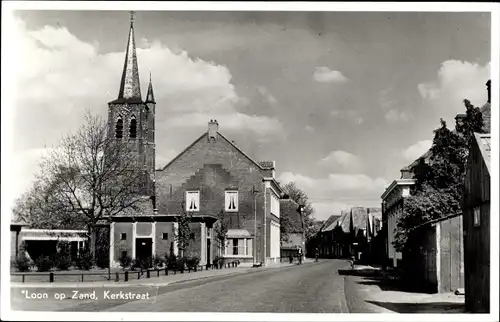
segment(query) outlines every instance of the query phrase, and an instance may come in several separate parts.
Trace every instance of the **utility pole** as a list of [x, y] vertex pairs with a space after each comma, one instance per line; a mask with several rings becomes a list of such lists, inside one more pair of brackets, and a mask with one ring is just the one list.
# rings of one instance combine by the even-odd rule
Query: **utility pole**
[[257, 217], [257, 194], [259, 191], [255, 189], [255, 185], [253, 185], [252, 192], [252, 193], [254, 197], [254, 246], [253, 244], [254, 251], [253, 249], [254, 264], [258, 263], [257, 262]]

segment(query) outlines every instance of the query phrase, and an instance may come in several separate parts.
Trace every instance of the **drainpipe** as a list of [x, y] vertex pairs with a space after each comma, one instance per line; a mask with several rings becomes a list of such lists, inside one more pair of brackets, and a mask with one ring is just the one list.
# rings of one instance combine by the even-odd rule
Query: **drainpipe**
[[263, 255], [264, 266], [267, 266], [266, 258], [267, 254], [267, 197], [266, 182], [264, 182], [264, 227], [264, 257]]

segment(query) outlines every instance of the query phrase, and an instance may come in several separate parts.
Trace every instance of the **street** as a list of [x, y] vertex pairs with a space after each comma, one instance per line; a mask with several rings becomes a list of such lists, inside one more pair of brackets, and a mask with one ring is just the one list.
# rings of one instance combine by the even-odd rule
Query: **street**
[[43, 303], [43, 300], [21, 300], [13, 295], [12, 304], [12, 309], [31, 310], [86, 311], [179, 312], [270, 312], [293, 313], [347, 313], [351, 310], [358, 312], [363, 311], [363, 300], [356, 297], [355, 292], [351, 292], [347, 298], [344, 293], [344, 283], [346, 277], [338, 275], [338, 269], [344, 269], [348, 267], [348, 262], [343, 260], [325, 260], [315, 263], [315, 262], [273, 269], [262, 269], [248, 270], [240, 274], [215, 277], [194, 281], [156, 287], [126, 286], [118, 288], [126, 292], [139, 292], [147, 289], [151, 294], [151, 298], [144, 300], [125, 300], [121, 299], [77, 300], [53, 301]]

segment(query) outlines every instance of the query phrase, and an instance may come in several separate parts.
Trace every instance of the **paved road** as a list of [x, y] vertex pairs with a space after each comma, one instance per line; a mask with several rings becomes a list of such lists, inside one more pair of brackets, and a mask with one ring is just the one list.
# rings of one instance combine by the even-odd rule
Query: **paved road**
[[[188, 282], [153, 288], [148, 288], [152, 298], [145, 300], [115, 300], [81, 301], [76, 305], [61, 305], [58, 310], [67, 311], [121, 311], [144, 312], [267, 312], [290, 313], [348, 313], [349, 309], [344, 292], [344, 277], [338, 275], [338, 269], [348, 267], [347, 261], [337, 260], [324, 260], [318, 263], [311, 263], [284, 268], [264, 270], [257, 269], [248, 273], [229, 276], [216, 277], [198, 281]], [[123, 288], [124, 291], [140, 292], [145, 289]], [[357, 303], [353, 295], [349, 295], [347, 300]], [[74, 301], [60, 301], [65, 303]], [[30, 308], [23, 306], [25, 310]]]

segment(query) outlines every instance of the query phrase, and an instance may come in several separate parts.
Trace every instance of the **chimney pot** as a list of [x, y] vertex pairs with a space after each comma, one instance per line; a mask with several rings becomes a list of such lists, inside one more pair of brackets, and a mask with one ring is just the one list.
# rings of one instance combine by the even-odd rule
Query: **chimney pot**
[[491, 103], [491, 80], [488, 80], [486, 84], [487, 88], [488, 97], [488, 101], [486, 102]]
[[401, 174], [401, 179], [411, 179], [411, 172], [409, 168], [407, 167], [404, 168], [400, 170]]
[[209, 140], [214, 139], [218, 138], [217, 137], [218, 128], [218, 124], [216, 120], [210, 120], [210, 122], [208, 124], [208, 138]]

